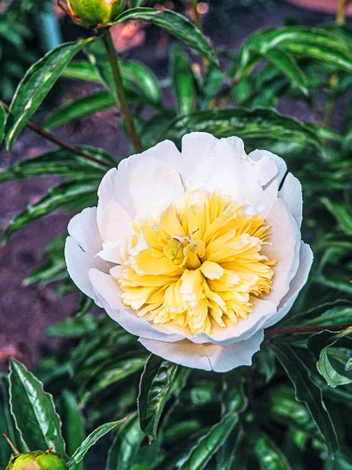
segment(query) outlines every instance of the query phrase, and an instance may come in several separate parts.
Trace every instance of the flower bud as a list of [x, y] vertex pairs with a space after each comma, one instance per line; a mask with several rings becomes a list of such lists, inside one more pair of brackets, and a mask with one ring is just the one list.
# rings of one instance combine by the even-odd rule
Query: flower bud
[[110, 24], [123, 10], [125, 6], [126, 0], [66, 0], [68, 9], [68, 13], [75, 22], [80, 25], [86, 27], [102, 28], [110, 25]]
[[66, 470], [66, 466], [65, 462], [58, 454], [48, 451], [32, 451], [34, 452], [24, 453], [12, 456], [6, 470]]

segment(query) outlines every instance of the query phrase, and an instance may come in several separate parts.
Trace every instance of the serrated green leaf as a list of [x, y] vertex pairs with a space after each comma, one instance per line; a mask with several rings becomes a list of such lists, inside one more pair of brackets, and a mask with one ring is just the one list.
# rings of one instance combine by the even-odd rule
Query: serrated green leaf
[[91, 447], [95, 445], [98, 441], [100, 439], [104, 436], [109, 432], [115, 429], [120, 425], [127, 420], [129, 416], [128, 416], [120, 420], [104, 424], [99, 427], [88, 436], [81, 444], [74, 453], [66, 464], [68, 469], [69, 469], [78, 464], [82, 461], [84, 457]]
[[6, 128], [6, 142], [7, 150], [10, 151], [14, 142], [23, 128], [42, 102], [65, 68], [73, 57], [89, 43], [94, 39], [92, 37], [78, 42], [65, 43], [52, 50], [30, 68], [23, 79], [20, 83], [17, 89], [9, 110]]
[[283, 50], [278, 49], [280, 48], [276, 48], [274, 49], [270, 49], [265, 53], [265, 57], [272, 63], [296, 85], [301, 90], [303, 94], [307, 96], [309, 93], [307, 86], [307, 82], [303, 73], [292, 56]]
[[303, 123], [291, 118], [281, 115], [272, 109], [268, 108], [257, 108], [250, 110], [238, 107], [234, 109], [217, 109], [197, 112], [174, 120], [171, 124], [161, 135], [165, 138], [170, 138], [176, 140], [180, 139], [183, 135], [189, 132], [200, 131], [208, 132], [217, 137], [227, 137], [235, 135], [240, 137], [255, 138], [264, 138], [276, 140], [291, 141], [295, 141], [306, 145], [311, 144], [319, 149], [322, 148], [322, 144], [316, 133], [314, 126]]
[[253, 446], [254, 453], [256, 454], [259, 463], [262, 470], [290, 470], [291, 468], [286, 458], [281, 450], [277, 446], [274, 441], [270, 438], [268, 434], [267, 433], [251, 433], [251, 439]]
[[217, 60], [214, 51], [205, 37], [195, 25], [182, 15], [170, 10], [159, 10], [148, 8], [134, 8], [136, 9], [131, 9], [121, 14], [114, 23], [119, 23], [128, 20], [134, 20], [143, 21], [157, 25], [175, 36], [189, 46], [197, 51], [211, 63], [217, 65]]
[[7, 116], [7, 114], [4, 108], [0, 104], [0, 145], [1, 145], [5, 135], [5, 128]]
[[153, 441], [156, 437], [158, 424], [164, 407], [171, 394], [173, 385], [177, 378], [178, 366], [160, 358], [159, 356], [150, 355], [146, 362], [140, 381], [138, 401], [138, 410], [141, 430]]
[[63, 178], [80, 179], [94, 178], [101, 179], [107, 170], [107, 165], [116, 166], [116, 161], [104, 151], [85, 146], [76, 147], [102, 162], [102, 165], [75, 154], [67, 150], [60, 148], [55, 149], [45, 153], [35, 158], [27, 159], [13, 165], [7, 169], [0, 169], [0, 183], [6, 182], [11, 180], [38, 176], [55, 175]]
[[10, 373], [9, 377], [10, 385], [10, 402], [11, 412], [15, 420], [16, 426], [20, 432], [24, 441], [30, 449], [41, 449], [45, 450], [51, 448], [63, 458], [65, 455], [65, 445], [61, 433], [61, 425], [59, 417], [56, 412], [52, 396], [44, 392], [42, 383], [20, 363], [13, 359], [10, 360]]
[[177, 44], [174, 44], [171, 49], [170, 54], [170, 64], [173, 89], [177, 102], [179, 114], [189, 114], [193, 109], [196, 97], [195, 82], [193, 72], [189, 60], [182, 47]]
[[6, 243], [11, 235], [29, 223], [48, 214], [53, 211], [61, 207], [76, 203], [78, 202], [85, 206], [96, 204], [96, 194], [99, 181], [93, 180], [91, 182], [87, 181], [83, 182], [75, 181], [64, 183], [49, 190], [46, 196], [39, 201], [29, 206], [15, 217], [4, 231], [2, 239], [2, 243]]
[[107, 462], [105, 470], [131, 470], [139, 448], [146, 435], [140, 430], [138, 415], [134, 414], [122, 425], [113, 442], [109, 450]]
[[[352, 334], [352, 326], [340, 332], [336, 333], [326, 330], [312, 335], [308, 340], [308, 346], [317, 359], [317, 364], [316, 364], [318, 372], [323, 376], [329, 386], [333, 388], [342, 385], [352, 383], [352, 376], [348, 377], [348, 373], [346, 370], [346, 375], [338, 372], [332, 363], [331, 359], [334, 359], [334, 355], [330, 354], [330, 349], [340, 340]], [[346, 363], [346, 361], [342, 360], [342, 368]], [[344, 360], [345, 355], [343, 357]], [[352, 341], [351, 346], [352, 348]]]
[[332, 421], [324, 403], [321, 390], [316, 384], [311, 381], [308, 371], [305, 365], [298, 356], [293, 348], [286, 344], [280, 343], [270, 345], [274, 351], [277, 358], [286, 372], [294, 387], [297, 400], [305, 403], [322, 436], [324, 439], [329, 453], [333, 454], [338, 449], [338, 441]]
[[219, 449], [224, 443], [227, 437], [238, 423], [238, 415], [234, 413], [230, 413], [225, 416], [221, 422], [214, 425], [207, 434], [201, 437], [197, 443], [192, 449], [186, 460], [181, 466], [181, 470], [199, 470], [203, 469], [211, 458]]
[[84, 96], [72, 101], [55, 111], [45, 122], [44, 128], [49, 131], [58, 127], [65, 125], [70, 122], [84, 118], [98, 112], [109, 109], [115, 106], [115, 102], [112, 96], [106, 91], [101, 91], [90, 95]]
[[[67, 446], [67, 452], [70, 456], [79, 447], [85, 438], [85, 429], [84, 420], [78, 406], [77, 400], [71, 392], [65, 390], [62, 395], [63, 411], [62, 420], [63, 418], [63, 433]], [[82, 462], [72, 468], [75, 470], [83, 470], [84, 466]]]

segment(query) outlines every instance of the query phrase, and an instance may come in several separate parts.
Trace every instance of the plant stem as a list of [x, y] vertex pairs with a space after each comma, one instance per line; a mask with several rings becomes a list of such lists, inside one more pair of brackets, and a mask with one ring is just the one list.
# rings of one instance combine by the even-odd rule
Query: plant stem
[[336, 23], [339, 24], [343, 24], [345, 23], [346, 9], [348, 2], [348, 0], [337, 0], [337, 6]]
[[352, 326], [352, 324], [346, 324], [342, 325], [310, 326], [295, 327], [276, 329], [270, 329], [266, 330], [266, 333], [272, 335], [286, 334], [299, 333], [310, 333], [319, 332], [324, 330], [335, 331], [339, 331], [344, 330]]
[[119, 60], [117, 52], [114, 46], [109, 28], [103, 28], [103, 38], [105, 45], [108, 57], [111, 67], [115, 84], [121, 112], [126, 122], [127, 129], [134, 147], [137, 152], [142, 152], [142, 146], [139, 138], [137, 134], [133, 119], [128, 106], [123, 87], [122, 78], [119, 64]]
[[194, 18], [194, 22], [199, 29], [199, 30], [203, 32], [202, 22], [198, 9], [198, 0], [192, 0], [192, 6]]
[[20, 453], [19, 451], [11, 441], [9, 437], [5, 434], [3, 434], [3, 436], [6, 440], [16, 455], [19, 455]]
[[[51, 133], [45, 130], [41, 127], [29, 121], [26, 123], [26, 127], [42, 137], [60, 147], [73, 153], [86, 159], [106, 167], [110, 169], [112, 166], [105, 162], [97, 159], [86, 153], [59, 139]], [[0, 101], [0, 105], [3, 106], [7, 111], [10, 108], [4, 103]]]

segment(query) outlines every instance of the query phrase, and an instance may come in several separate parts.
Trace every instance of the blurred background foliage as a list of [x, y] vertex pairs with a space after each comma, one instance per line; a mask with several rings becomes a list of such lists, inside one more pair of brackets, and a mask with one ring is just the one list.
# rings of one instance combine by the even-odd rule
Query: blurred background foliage
[[[266, 27], [244, 38], [239, 47], [216, 46], [182, 23], [183, 36], [173, 15], [166, 29], [178, 39], [172, 39], [148, 18], [143, 25], [127, 22], [116, 26], [114, 37], [120, 51], [141, 32], [145, 46], [132, 58], [127, 48], [120, 61], [125, 90], [144, 149], [167, 137], [179, 145], [182, 135], [192, 130], [208, 131], [219, 137], [238, 135], [244, 139], [248, 151], [258, 148], [270, 150], [286, 159], [289, 170], [302, 181], [304, 197], [303, 239], [311, 245], [316, 256], [310, 279], [288, 316], [280, 324], [281, 333], [267, 332], [266, 339], [251, 368], [244, 367], [224, 375], [185, 369], [148, 355], [135, 339], [95, 308], [91, 300], [81, 295], [79, 309], [65, 321], [47, 328], [48, 337], [64, 337], [64, 347], [41, 360], [32, 370], [54, 396], [61, 419], [68, 452], [71, 456], [89, 431], [106, 422], [132, 414], [111, 437], [100, 441], [85, 461], [85, 468], [128, 469], [294, 469], [350, 470], [352, 457], [349, 416], [352, 402], [350, 329], [337, 334], [333, 327], [352, 324], [352, 191], [351, 148], [352, 33], [348, 23], [299, 24], [293, 16], [280, 27]], [[66, 63], [56, 50], [45, 57], [20, 85], [5, 127], [5, 107], [0, 115], [1, 129], [9, 152], [25, 125], [50, 139], [89, 115], [108, 116], [126, 133], [126, 125], [119, 112], [110, 116], [118, 101], [111, 83], [110, 65], [105, 57], [102, 40], [65, 45]], [[96, 204], [96, 190], [105, 172], [133, 149], [113, 155], [102, 149], [88, 146], [65, 147], [60, 145], [36, 157], [18, 162], [0, 172], [0, 182], [55, 174], [61, 181], [43, 197], [24, 209], [9, 223], [2, 236], [3, 244], [18, 230], [59, 208], [74, 212]], [[2, 79], [0, 85], [3, 100], [8, 100], [27, 66], [43, 54], [37, 28], [38, 10], [45, 12], [45, 4], [31, 1], [13, 1], [0, 17]], [[53, 405], [42, 405], [44, 398], [40, 391], [35, 401], [16, 391], [11, 382], [34, 388], [35, 378], [13, 361], [11, 376], [3, 375], [1, 425], [21, 449], [34, 440], [26, 424], [27, 414], [12, 404], [27, 400], [27, 407], [50, 418], [54, 412]], [[213, 2], [202, 2], [204, 31], [212, 29], [222, 38], [247, 10], [257, 17], [265, 9], [277, 9], [279, 1]], [[44, 264], [26, 277], [25, 284], [59, 282], [58, 296], [76, 290], [66, 272], [63, 249], [66, 234], [62, 234], [47, 247]], [[159, 46], [167, 51], [167, 71], [153, 70], [149, 50], [157, 36]], [[78, 84], [84, 93], [63, 101], [52, 96], [51, 87], [62, 92]], [[61, 18], [64, 40], [89, 34]], [[194, 19], [191, 2], [167, 2], [163, 5]], [[3, 442], [0, 446], [0, 468], [5, 468], [10, 452]], [[306, 327], [305, 333], [286, 333], [282, 328]], [[34, 116], [35, 128], [29, 120], [45, 98], [43, 108]], [[38, 80], [37, 72], [48, 74], [50, 80]], [[38, 93], [30, 111], [25, 107]], [[24, 29], [10, 27], [15, 20]], [[150, 396], [157, 396], [157, 405], [151, 403]], [[144, 2], [143, 6], [153, 6], [158, 2]], [[75, 467], [83, 469], [81, 460]]]

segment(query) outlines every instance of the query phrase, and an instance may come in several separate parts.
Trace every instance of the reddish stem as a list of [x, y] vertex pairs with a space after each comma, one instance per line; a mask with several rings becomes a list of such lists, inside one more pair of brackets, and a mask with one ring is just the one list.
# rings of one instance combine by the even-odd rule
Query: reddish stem
[[266, 330], [266, 333], [272, 335], [280, 334], [303, 333], [310, 333], [319, 332], [324, 330], [335, 331], [340, 331], [352, 327], [352, 324], [345, 324], [343, 325], [337, 325], [315, 326], [309, 326], [295, 327], [274, 329], [270, 329]]

